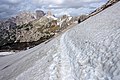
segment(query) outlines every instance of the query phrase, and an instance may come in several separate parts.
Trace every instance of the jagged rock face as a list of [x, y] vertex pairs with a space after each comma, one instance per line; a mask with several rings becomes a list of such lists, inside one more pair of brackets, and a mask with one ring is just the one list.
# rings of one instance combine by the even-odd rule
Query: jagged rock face
[[39, 19], [45, 15], [45, 13], [41, 10], [36, 10], [36, 18]]
[[3, 29], [5, 30], [0, 31], [0, 47], [9, 43], [13, 43], [16, 39], [15, 32], [15, 30], [7, 30]]
[[51, 11], [48, 11], [45, 16], [48, 18], [53, 20], [57, 20], [59, 18], [57, 18], [53, 15]]
[[[60, 28], [54, 24], [57, 24], [57, 21], [53, 20], [55, 19], [50, 17], [49, 19], [47, 16], [44, 16], [39, 19], [35, 19], [37, 20], [33, 19], [35, 18], [31, 19], [29, 18], [34, 17], [32, 15], [27, 12], [28, 13], [23, 13], [19, 14], [19, 17], [13, 18], [13, 17], [9, 19], [6, 21], [1, 21], [0, 24], [1, 29], [0, 30], [1, 34], [0, 35], [1, 38], [0, 43], [0, 47], [10, 43], [23, 42], [32, 42], [36, 41], [41, 40], [41, 37], [43, 41], [47, 39], [48, 39], [55, 34], [56, 30], [57, 30]], [[24, 20], [25, 19], [27, 20]]]
[[29, 23], [28, 25], [24, 25], [22, 28], [18, 29], [17, 28], [16, 35], [17, 38], [15, 42], [29, 42], [36, 41], [40, 39], [41, 36], [42, 38], [42, 34], [39, 32], [38, 31], [35, 27], [34, 29], [33, 26], [32, 27]]
[[78, 20], [78, 23], [80, 23], [87, 19], [89, 16], [87, 15], [81, 15]]
[[22, 25], [30, 22], [31, 21], [35, 20], [35, 14], [28, 12], [22, 12], [20, 13], [16, 16], [15, 24], [16, 23], [18, 25]]
[[13, 43], [15, 40], [16, 39], [15, 34], [16, 23], [14, 22], [14, 18], [10, 18], [12, 19], [9, 19], [5, 21], [1, 21], [0, 24], [0, 46], [2, 46], [8, 43]]
[[[30, 28], [32, 27], [28, 26], [25, 28], [26, 24], [30, 25], [29, 24], [29, 22], [33, 21], [34, 19], [35, 21], [35, 15], [29, 12], [23, 12], [19, 13], [16, 17], [9, 18], [8, 20], [3, 21], [2, 20], [0, 24], [1, 30], [0, 28], [0, 33], [1, 37], [0, 35], [1, 38], [0, 43], [0, 47], [7, 44], [12, 43], [13, 43], [19, 40], [20, 41], [29, 42], [30, 41], [34, 41], [33, 38], [30, 37], [33, 36], [40, 35], [41, 38], [41, 36], [39, 32], [39, 35], [36, 31], [36, 34], [32, 34], [30, 33], [35, 33], [35, 30], [33, 29]], [[30, 29], [32, 30], [30, 31], [28, 31], [24, 29]], [[34, 37], [35, 41], [37, 40], [40, 38], [37, 36], [39, 38], [37, 39]], [[21, 27], [21, 29], [18, 29], [18, 27]], [[19, 39], [20, 38], [22, 39]]]
[[15, 20], [16, 19], [12, 17], [12, 18], [7, 19], [9, 20], [1, 21], [0, 24], [0, 30], [8, 30], [15, 29], [16, 25]]
[[[6, 21], [0, 22], [1, 30], [0, 30], [1, 32], [1, 37], [0, 46], [3, 46], [10, 43], [23, 42], [30, 42], [37, 41], [44, 37], [44, 38], [48, 38], [48, 37], [52, 36], [58, 32], [62, 31], [64, 29], [70, 25], [74, 22], [73, 19], [73, 17], [65, 15], [59, 19], [54, 16], [53, 16], [52, 12], [48, 11], [46, 15], [45, 14], [43, 11], [37, 10], [36, 13], [36, 15], [29, 12], [23, 12], [19, 13], [16, 17], [13, 17], [9, 19]], [[2, 35], [6, 35], [5, 37], [3, 36]], [[36, 18], [37, 16], [37, 20]], [[12, 39], [9, 39], [10, 38]]]
[[43, 37], [48, 37], [53, 35], [55, 34], [51, 31], [52, 27], [52, 22], [55, 20], [51, 18], [47, 18], [46, 16], [44, 16], [39, 19], [31, 22], [27, 24], [21, 25], [23, 26], [17, 26], [19, 27], [17, 28], [22, 27], [15, 32], [17, 32], [16, 35], [17, 38], [16, 41], [23, 42], [27, 42], [38, 41], [39, 40]]
[[29, 25], [24, 28], [18, 29], [16, 34], [16, 38], [17, 38], [15, 42], [30, 42], [37, 41], [41, 39], [41, 37], [44, 37], [47, 36], [45, 37], [49, 36], [51, 36], [44, 33], [42, 33], [42, 25], [40, 28], [36, 27], [35, 28], [32, 24], [32, 26]]
[[[17, 44], [24, 43], [26, 43], [26, 45], [24, 45], [29, 47], [29, 46], [28, 42], [29, 43], [33, 45], [34, 46], [38, 44], [45, 41], [46, 40], [50, 38], [54, 35], [55, 35], [56, 32], [59, 31], [59, 27], [57, 25], [57, 20], [53, 20], [56, 18], [52, 16], [47, 17], [49, 16], [44, 16], [39, 19], [33, 20], [35, 19], [30, 19], [31, 15], [30, 17], [29, 12], [27, 15], [26, 13], [24, 14], [22, 13], [20, 17], [20, 14], [18, 18], [11, 18], [6, 21], [1, 21], [0, 24], [1, 27], [0, 32], [1, 33], [0, 36], [0, 49], [5, 49], [9, 50], [10, 49], [14, 49], [14, 46], [15, 44], [16, 46], [15, 50], [16, 49], [20, 49], [20, 50], [22, 49], [26, 49], [26, 47], [25, 48], [21, 48], [21, 49], [20, 48], [20, 47], [17, 48]], [[24, 18], [27, 18], [25, 22]], [[13, 47], [12, 45], [13, 43]], [[29, 19], [31, 20], [28, 20]], [[33, 44], [32, 43], [33, 41]], [[35, 45], [34, 44], [35, 42]]]
[[[9, 32], [8, 34], [12, 34], [14, 35], [6, 35], [8, 36], [4, 38], [3, 37], [1, 41], [7, 42], [4, 44], [10, 43], [9, 42], [8, 39], [10, 36], [14, 36], [14, 40], [13, 38], [12, 42], [30, 42], [37, 41], [44, 37], [47, 37], [45, 38], [52, 36], [56, 33], [64, 29], [70, 25], [71, 23], [72, 25], [73, 19], [73, 18], [69, 16], [65, 15], [64, 16], [60, 18], [60, 21], [55, 19], [55, 17], [50, 14], [52, 13], [49, 13], [49, 15], [44, 16], [39, 19], [32, 21], [28, 23], [24, 23], [24, 25], [22, 22], [22, 25], [18, 25], [14, 24], [15, 25], [15, 29], [13, 29], [12, 32], [14, 32], [14, 34], [12, 33], [10, 33], [11, 32], [10, 30]], [[7, 23], [11, 21], [11, 23], [7, 25], [10, 27], [11, 24], [12, 26], [12, 21], [17, 20], [13, 18], [12, 18], [7, 21], [5, 22]], [[56, 23], [60, 23], [59, 25]], [[6, 24], [5, 27], [7, 27]], [[8, 42], [5, 41], [7, 40]], [[2, 43], [0, 44], [2, 44], [5, 45]], [[6, 34], [5, 32], [4, 34]]]
[[16, 26], [26, 24], [30, 22], [31, 21], [35, 20], [35, 15], [33, 13], [27, 12], [20, 12], [16, 17], [12, 17], [6, 20], [2, 21], [0, 21], [1, 30], [2, 29], [4, 29], [9, 30], [14, 28], [15, 30]]
[[58, 21], [60, 28], [64, 29], [70, 25], [74, 23], [74, 21], [73, 17], [65, 15], [64, 15], [58, 19]]

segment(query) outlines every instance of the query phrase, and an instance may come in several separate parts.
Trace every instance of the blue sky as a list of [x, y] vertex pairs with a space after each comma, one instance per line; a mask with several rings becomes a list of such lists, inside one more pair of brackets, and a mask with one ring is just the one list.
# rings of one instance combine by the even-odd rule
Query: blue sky
[[104, 4], [107, 0], [1, 0], [0, 3], [0, 19], [1, 19], [13, 16], [17, 14], [18, 12], [23, 11], [32, 11], [32, 12], [39, 9], [45, 11], [46, 13], [49, 9], [50, 10], [57, 16], [59, 16], [65, 14], [75, 15], [79, 15], [91, 12], [92, 11]]

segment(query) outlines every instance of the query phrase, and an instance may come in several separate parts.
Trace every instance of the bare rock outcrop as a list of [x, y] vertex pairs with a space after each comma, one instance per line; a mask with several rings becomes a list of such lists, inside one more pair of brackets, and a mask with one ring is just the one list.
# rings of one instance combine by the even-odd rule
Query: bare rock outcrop
[[78, 22], [79, 23], [80, 23], [87, 19], [89, 16], [87, 15], [81, 15], [80, 17], [79, 15]]
[[75, 21], [73, 17], [72, 16], [65, 15], [61, 16], [58, 20], [58, 25], [60, 26], [61, 30], [65, 29], [66, 28], [70, 25], [74, 23]]
[[[1, 35], [0, 33], [1, 38], [0, 43], [0, 50], [7, 50], [5, 49], [10, 50], [14, 49], [17, 50], [15, 49], [20, 50], [27, 49], [27, 47], [32, 47], [41, 43], [42, 42], [43, 42], [55, 35], [55, 34], [59, 29], [59, 27], [57, 25], [57, 20], [53, 20], [55, 19], [51, 16], [52, 17], [44, 16], [39, 19], [34, 20], [23, 24], [23, 23], [20, 25], [15, 25], [15, 28], [13, 29], [4, 29], [4, 33], [2, 29], [1, 31]], [[10, 24], [7, 25], [10, 27]], [[4, 28], [7, 26], [3, 27]]]
[[29, 23], [31, 21], [35, 20], [35, 16], [36, 18], [35, 14], [34, 14], [30, 12], [24, 11], [25, 12], [20, 12], [16, 17], [15, 23], [18, 25], [21, 25]]
[[111, 6], [119, 1], [120, 0], [108, 0], [107, 3], [98, 8], [94, 11], [91, 13], [87, 15], [80, 15], [77, 19], [78, 23], [80, 23], [84, 21], [90, 17], [95, 15], [99, 13], [105, 9]]
[[39, 19], [45, 15], [45, 13], [41, 10], [36, 10], [36, 18]]
[[[33, 42], [32, 46], [33, 44], [35, 47], [34, 42], [38, 44], [50, 38], [56, 34], [57, 33], [63, 30], [73, 23], [74, 21], [73, 17], [65, 15], [60, 18], [56, 18], [52, 13], [53, 12], [47, 11], [49, 12], [45, 15], [40, 11], [35, 12], [38, 13], [35, 15], [40, 17], [36, 19], [32, 17], [34, 17], [35, 16], [28, 12], [21, 13], [15, 18], [13, 17], [9, 19], [3, 23], [2, 21], [1, 24], [1, 36], [0, 45], [0, 49], [10, 49], [11, 51], [11, 47], [13, 49], [12, 47], [16, 46], [15, 50], [17, 48], [17, 44], [19, 45], [23, 43], [25, 43], [29, 48], [29, 43], [31, 44]], [[23, 45], [22, 48], [24, 48]]]
[[118, 2], [120, 0], [108, 0], [108, 2], [101, 7], [97, 9], [90, 14], [89, 13], [89, 17], [92, 16], [93, 16], [98, 13], [102, 11], [112, 5]]

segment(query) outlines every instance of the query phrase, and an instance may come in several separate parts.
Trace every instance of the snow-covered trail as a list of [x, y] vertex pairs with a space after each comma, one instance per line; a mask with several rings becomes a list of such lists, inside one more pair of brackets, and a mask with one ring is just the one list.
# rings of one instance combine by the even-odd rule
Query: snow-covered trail
[[120, 2], [119, 2], [114, 5], [110, 7], [98, 14], [90, 18], [78, 25], [65, 32], [63, 35], [61, 35], [47, 43], [43, 43], [29, 50], [13, 55], [0, 58], [0, 80], [120, 80], [120, 11]]

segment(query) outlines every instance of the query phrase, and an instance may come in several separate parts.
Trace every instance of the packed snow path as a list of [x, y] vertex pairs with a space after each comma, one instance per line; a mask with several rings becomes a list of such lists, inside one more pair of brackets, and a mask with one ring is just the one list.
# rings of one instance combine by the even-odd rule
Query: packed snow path
[[119, 2], [114, 5], [110, 7], [98, 14], [92, 17], [80, 24], [72, 28], [61, 36], [59, 36], [51, 41], [47, 43], [43, 43], [29, 50], [12, 55], [0, 58], [0, 80], [120, 80], [120, 2]]

